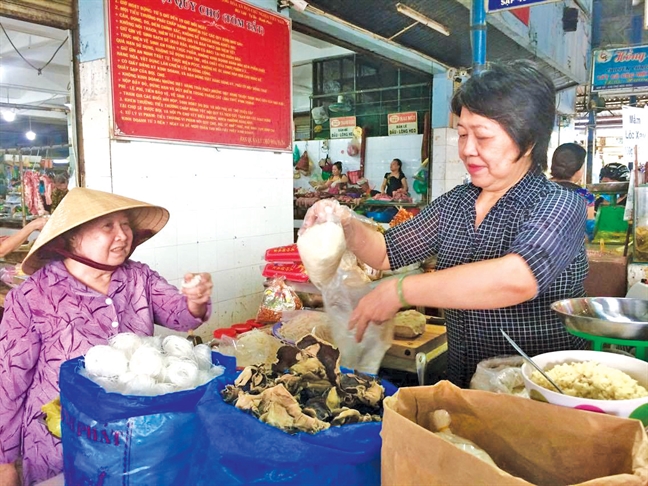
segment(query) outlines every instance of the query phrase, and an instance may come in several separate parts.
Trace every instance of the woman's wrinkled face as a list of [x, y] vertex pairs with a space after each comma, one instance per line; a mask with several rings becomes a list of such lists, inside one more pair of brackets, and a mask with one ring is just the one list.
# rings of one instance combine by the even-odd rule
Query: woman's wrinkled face
[[458, 141], [459, 156], [471, 177], [471, 182], [476, 186], [489, 191], [505, 191], [517, 183], [531, 167], [531, 149], [518, 160], [519, 149], [517, 145], [500, 124], [493, 120], [470, 112], [466, 108], [462, 108], [458, 126], [459, 142]]
[[341, 175], [341, 172], [337, 165], [333, 165], [332, 168], [332, 175], [337, 177]]
[[82, 225], [69, 242], [75, 254], [89, 259], [98, 263], [117, 266], [123, 263], [129, 255], [133, 240], [133, 234], [127, 213], [124, 211], [104, 216]]

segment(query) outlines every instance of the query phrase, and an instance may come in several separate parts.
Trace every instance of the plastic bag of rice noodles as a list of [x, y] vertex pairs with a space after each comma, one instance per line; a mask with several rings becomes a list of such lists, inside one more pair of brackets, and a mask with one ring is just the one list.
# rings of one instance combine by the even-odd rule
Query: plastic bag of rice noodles
[[283, 312], [283, 321], [281, 326], [277, 332], [282, 338], [291, 343], [295, 343], [308, 334], [312, 334], [323, 340], [335, 345], [331, 330], [331, 321], [328, 315], [324, 312], [317, 311], [299, 310], [301, 311], [287, 312]]

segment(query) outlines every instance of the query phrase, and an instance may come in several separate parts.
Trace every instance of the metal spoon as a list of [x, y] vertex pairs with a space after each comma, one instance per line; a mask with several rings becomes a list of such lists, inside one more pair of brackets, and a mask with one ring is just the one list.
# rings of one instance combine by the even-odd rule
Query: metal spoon
[[556, 390], [562, 394], [565, 394], [556, 383], [530, 358], [512, 339], [501, 327], [500, 329], [501, 333], [520, 355], [546, 378], [550, 384], [556, 388]]

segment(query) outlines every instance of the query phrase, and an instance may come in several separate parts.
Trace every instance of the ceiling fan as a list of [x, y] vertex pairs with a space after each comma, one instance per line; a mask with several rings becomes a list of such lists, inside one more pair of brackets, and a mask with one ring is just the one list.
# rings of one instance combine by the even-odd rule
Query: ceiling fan
[[337, 113], [343, 113], [350, 112], [353, 108], [351, 101], [347, 99], [344, 95], [338, 95], [337, 102], [329, 105], [328, 108], [330, 112]]

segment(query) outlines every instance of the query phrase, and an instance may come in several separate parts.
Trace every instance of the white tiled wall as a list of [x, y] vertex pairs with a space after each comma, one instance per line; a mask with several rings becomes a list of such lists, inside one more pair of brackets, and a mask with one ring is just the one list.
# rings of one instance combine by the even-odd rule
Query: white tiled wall
[[435, 128], [433, 132], [432, 165], [432, 181], [431, 196], [433, 200], [458, 185], [463, 183], [464, 177], [468, 174], [458, 154], [458, 134], [456, 129], [450, 128]]
[[81, 64], [86, 187], [112, 192], [163, 206], [171, 212], [170, 221], [162, 231], [135, 251], [133, 259], [147, 263], [173, 284], [179, 286], [185, 272], [209, 272], [214, 280], [213, 301], [213, 316], [196, 332], [205, 339], [209, 338], [213, 329], [254, 317], [260, 304], [263, 287], [261, 265], [266, 248], [288, 244], [293, 241], [293, 221], [292, 198], [293, 172], [291, 154], [160, 143], [110, 141], [106, 89], [105, 62], [101, 60]]
[[[424, 135], [405, 135], [401, 136], [370, 137], [366, 140], [367, 145], [365, 155], [365, 175], [371, 186], [380, 191], [385, 172], [389, 172], [389, 165], [394, 158], [399, 158], [403, 164], [402, 169], [406, 176], [411, 187], [413, 180], [421, 165], [421, 146]], [[307, 151], [315, 169], [310, 177], [302, 176], [294, 181], [294, 187], [298, 188], [302, 187], [309, 188], [309, 181], [313, 178], [321, 177], [321, 171], [318, 164], [320, 159], [324, 158], [326, 154], [322, 141], [296, 142], [301, 154]], [[332, 162], [341, 161], [343, 165], [343, 172], [360, 169], [360, 155], [353, 157], [348, 155], [346, 151], [350, 139], [329, 140], [329, 154]]]

